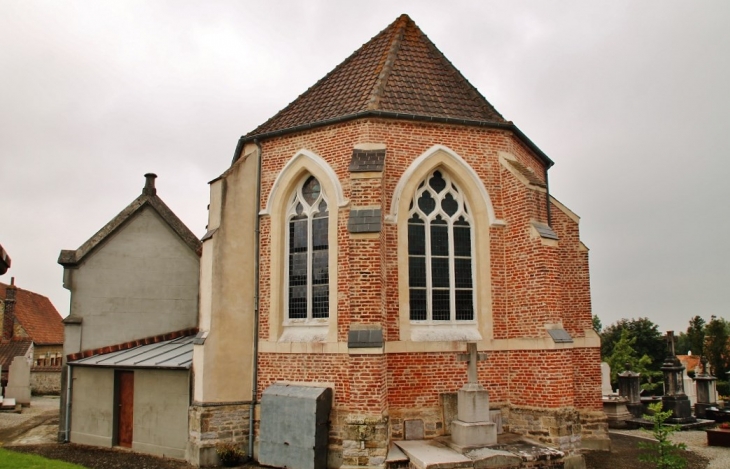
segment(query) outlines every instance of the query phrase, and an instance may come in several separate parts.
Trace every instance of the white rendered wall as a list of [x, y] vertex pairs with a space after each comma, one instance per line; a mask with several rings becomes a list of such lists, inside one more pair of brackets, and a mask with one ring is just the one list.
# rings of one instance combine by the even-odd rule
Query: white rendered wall
[[199, 258], [150, 207], [146, 207], [89, 254], [77, 269], [70, 270], [71, 315], [82, 318], [81, 330], [78, 334], [67, 332], [67, 339], [74, 339], [65, 350], [66, 354], [120, 343], [197, 326]]

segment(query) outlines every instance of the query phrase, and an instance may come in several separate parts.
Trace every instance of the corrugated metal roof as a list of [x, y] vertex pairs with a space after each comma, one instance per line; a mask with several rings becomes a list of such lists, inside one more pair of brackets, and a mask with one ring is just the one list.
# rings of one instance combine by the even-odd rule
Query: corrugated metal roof
[[153, 368], [176, 369], [190, 369], [193, 357], [193, 340], [195, 336], [186, 336], [175, 339], [152, 344], [142, 345], [130, 349], [103, 354], [99, 354], [69, 362], [69, 365], [78, 366], [89, 366], [123, 368]]

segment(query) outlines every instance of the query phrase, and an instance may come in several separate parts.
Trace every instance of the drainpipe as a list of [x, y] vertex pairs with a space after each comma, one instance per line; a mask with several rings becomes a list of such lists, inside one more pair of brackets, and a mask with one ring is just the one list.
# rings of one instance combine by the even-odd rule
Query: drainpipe
[[253, 459], [254, 437], [254, 419], [255, 407], [257, 400], [258, 358], [259, 324], [259, 309], [260, 277], [259, 273], [260, 267], [260, 215], [259, 217], [261, 194], [262, 154], [262, 148], [258, 139], [253, 139], [258, 151], [258, 162], [256, 190], [256, 203], [255, 208], [256, 212], [255, 231], [256, 239], [254, 245], [255, 250], [254, 257], [254, 265], [255, 271], [254, 275], [255, 287], [254, 310], [255, 318], [253, 340], [254, 349], [253, 350], [252, 395], [249, 419], [249, 446], [248, 450], [249, 458]]
[[546, 192], [546, 206], [547, 222], [548, 226], [552, 227], [551, 218], [551, 212], [550, 195], [548, 177], [548, 168], [546, 167], [544, 171], [545, 178]]
[[70, 423], [71, 417], [70, 412], [71, 402], [72, 380], [72, 366], [67, 364], [67, 372], [66, 395], [65, 409], [64, 436], [64, 443], [69, 443], [70, 439]]

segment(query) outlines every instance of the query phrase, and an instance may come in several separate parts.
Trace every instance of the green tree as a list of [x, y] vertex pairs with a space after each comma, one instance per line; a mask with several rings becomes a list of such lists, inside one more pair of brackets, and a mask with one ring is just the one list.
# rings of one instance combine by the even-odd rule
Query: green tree
[[623, 330], [626, 329], [637, 339], [633, 347], [638, 357], [642, 357], [646, 354], [651, 360], [651, 365], [647, 368], [654, 371], [659, 371], [662, 363], [667, 354], [666, 345], [661, 332], [659, 331], [658, 326], [647, 318], [640, 318], [638, 319], [623, 319], [603, 329], [601, 336], [602, 343], [601, 348], [601, 353], [604, 360], [608, 357], [612, 355], [614, 346], [620, 338]]
[[600, 334], [602, 329], [602, 324], [600, 319], [595, 313], [592, 317], [592, 323], [593, 329], [596, 333]]
[[728, 346], [728, 340], [730, 337], [730, 325], [725, 319], [717, 317], [713, 315], [705, 328], [705, 345], [704, 350], [710, 366], [710, 372], [721, 380], [727, 380], [727, 373], [730, 368], [730, 349]]
[[617, 386], [617, 374], [625, 370], [627, 363], [632, 371], [640, 373], [645, 384], [652, 384], [657, 372], [648, 368], [652, 362], [651, 358], [646, 355], [639, 357], [634, 347], [638, 339], [627, 329], [623, 329], [620, 338], [614, 345], [611, 355], [605, 359], [611, 369], [611, 378], [612, 386]]
[[688, 345], [688, 350], [692, 352], [695, 355], [703, 355], [705, 336], [705, 326], [706, 324], [703, 318], [699, 316], [695, 316], [690, 319], [686, 333]]
[[677, 355], [687, 355], [691, 350], [688, 336], [685, 332], [680, 332], [676, 339], [675, 351]]
[[679, 429], [679, 425], [668, 425], [664, 422], [673, 415], [671, 410], [662, 412], [662, 402], [657, 402], [649, 405], [650, 415], [644, 415], [644, 418], [652, 422], [653, 426], [651, 430], [644, 430], [651, 433], [657, 441], [649, 443], [640, 442], [638, 447], [652, 451], [648, 454], [643, 454], [639, 456], [640, 461], [656, 464], [656, 469], [684, 469], [686, 466], [686, 460], [678, 453], [686, 449], [686, 445], [682, 443], [678, 444], [672, 443], [668, 437]]

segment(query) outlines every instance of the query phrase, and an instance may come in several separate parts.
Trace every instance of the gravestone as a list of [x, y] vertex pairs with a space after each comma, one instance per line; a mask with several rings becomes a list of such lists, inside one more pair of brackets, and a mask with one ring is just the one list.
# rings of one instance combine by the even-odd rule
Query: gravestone
[[29, 406], [31, 397], [30, 378], [30, 366], [26, 358], [22, 356], [16, 356], [13, 360], [9, 368], [8, 380], [8, 384], [5, 391], [5, 397], [15, 399], [16, 403], [25, 406]]
[[707, 411], [709, 409], [717, 406], [717, 397], [716, 384], [717, 378], [706, 372], [707, 359], [703, 357], [701, 371], [697, 374], [695, 379], [697, 400], [694, 406], [695, 412], [695, 417], [703, 419], [708, 418]]
[[672, 416], [666, 421], [671, 424], [681, 424], [695, 422], [696, 418], [692, 416], [692, 411], [689, 399], [684, 391], [683, 373], [685, 368], [676, 356], [674, 346], [674, 338], [673, 331], [667, 331], [668, 354], [661, 368], [664, 375], [665, 392], [662, 401], [663, 411], [672, 410]]
[[611, 384], [611, 379], [610, 381], [611, 373], [611, 369], [609, 364], [605, 362], [601, 362], [602, 391], [602, 395], [606, 396], [614, 394]]
[[497, 425], [490, 421], [489, 400], [488, 393], [478, 381], [477, 368], [477, 362], [486, 359], [486, 354], [479, 354], [475, 343], [467, 343], [467, 353], [458, 355], [458, 361], [468, 361], [467, 374], [467, 383], [458, 391], [457, 404], [457, 418], [452, 421], [450, 447], [460, 451], [497, 444]]
[[619, 395], [627, 399], [626, 406], [627, 410], [636, 418], [642, 418], [644, 411], [643, 405], [641, 402], [640, 373], [633, 372], [629, 363], [626, 363], [626, 370], [618, 375]]

